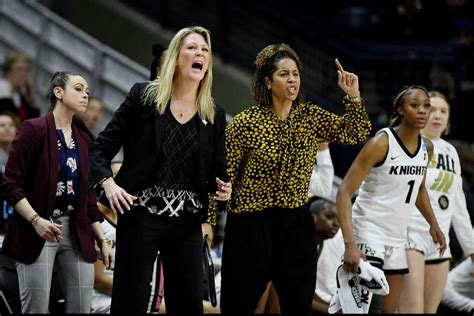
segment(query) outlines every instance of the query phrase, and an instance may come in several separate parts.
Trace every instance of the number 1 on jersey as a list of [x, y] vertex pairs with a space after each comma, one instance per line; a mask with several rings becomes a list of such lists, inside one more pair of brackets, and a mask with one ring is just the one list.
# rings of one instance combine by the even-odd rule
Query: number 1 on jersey
[[409, 188], [408, 193], [406, 198], [405, 203], [410, 203], [411, 196], [413, 191], [415, 180], [412, 180], [408, 182]]

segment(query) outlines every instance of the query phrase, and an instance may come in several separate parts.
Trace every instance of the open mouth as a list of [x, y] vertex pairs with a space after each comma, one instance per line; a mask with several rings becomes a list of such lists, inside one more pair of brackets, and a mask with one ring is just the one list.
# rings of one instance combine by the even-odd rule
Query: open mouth
[[201, 71], [203, 68], [203, 64], [199, 62], [194, 62], [192, 65], [193, 70], [197, 70]]
[[289, 85], [288, 90], [291, 94], [296, 94], [297, 92], [297, 87], [295, 86], [290, 86]]

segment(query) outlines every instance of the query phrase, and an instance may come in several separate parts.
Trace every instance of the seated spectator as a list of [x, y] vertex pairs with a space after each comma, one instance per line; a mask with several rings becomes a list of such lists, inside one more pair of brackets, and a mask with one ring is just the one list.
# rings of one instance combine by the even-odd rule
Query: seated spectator
[[308, 193], [310, 197], [315, 196], [326, 198], [330, 196], [332, 188], [334, 176], [334, 168], [331, 157], [328, 143], [323, 143], [319, 146], [318, 153], [316, 159], [316, 164], [314, 165], [310, 181]]
[[468, 256], [459, 264], [449, 272], [441, 303], [440, 309], [438, 311], [453, 313], [462, 312], [468, 313], [472, 315], [474, 312], [474, 263], [473, 265], [474, 256]]
[[[324, 289], [326, 285], [324, 281], [328, 279], [334, 279], [330, 284], [334, 285], [334, 292], [329, 293], [335, 293], [335, 272], [340, 263], [340, 259], [343, 253], [336, 253], [341, 250], [340, 244], [341, 238], [336, 239], [334, 238], [339, 230], [339, 226], [337, 218], [337, 210], [334, 202], [324, 199], [311, 198], [309, 202], [309, 209], [313, 216], [314, 222], [316, 226], [316, 238], [318, 250], [317, 253], [318, 256], [317, 275], [315, 294], [313, 298], [312, 309], [313, 312], [327, 312], [328, 303], [331, 299], [332, 295], [327, 302], [323, 301], [318, 295], [318, 283], [323, 283], [321, 287]], [[326, 244], [329, 244], [330, 250], [328, 250], [330, 255], [325, 257], [320, 264], [319, 259]], [[324, 294], [323, 298], [327, 298]]]
[[96, 97], [91, 97], [89, 100], [89, 104], [87, 109], [82, 116], [83, 121], [89, 130], [95, 135], [97, 135], [99, 131], [97, 130], [100, 126], [99, 125], [103, 118], [104, 105], [102, 100]]
[[326, 199], [322, 199], [315, 197], [310, 198], [309, 205], [309, 209], [312, 214], [314, 222], [316, 229], [316, 233], [315, 238], [317, 243], [318, 251], [318, 258], [324, 245], [323, 244], [324, 240], [333, 238], [339, 230], [339, 225], [337, 217], [337, 213], [336, 204], [332, 201]]
[[34, 103], [34, 92], [29, 81], [29, 70], [30, 64], [26, 55], [18, 52], [12, 52], [6, 56], [6, 57], [2, 67], [4, 78], [0, 80], [0, 111], [9, 111], [19, 116], [21, 121], [32, 118], [38, 117], [40, 113]]
[[337, 269], [342, 262], [342, 257], [344, 253], [344, 243], [341, 230], [339, 230], [335, 236], [324, 241], [324, 245], [319, 253], [318, 264], [316, 287], [312, 305], [312, 313], [328, 313], [328, 307], [333, 295], [336, 293], [337, 286], [336, 281], [336, 275]]
[[[16, 135], [19, 127], [19, 118], [14, 114], [10, 112], [1, 112], [0, 115], [0, 175], [1, 176], [4, 172], [6, 163], [11, 150], [11, 146]], [[2, 181], [0, 177], [0, 181]]]
[[[14, 114], [10, 112], [4, 112], [0, 114], [0, 185], [3, 181], [3, 175], [9, 154], [10, 154], [11, 147], [17, 133], [19, 126], [19, 118]], [[0, 228], [0, 234], [5, 234], [5, 224], [9, 214], [13, 213], [13, 208], [5, 201], [1, 200], [1, 205]]]

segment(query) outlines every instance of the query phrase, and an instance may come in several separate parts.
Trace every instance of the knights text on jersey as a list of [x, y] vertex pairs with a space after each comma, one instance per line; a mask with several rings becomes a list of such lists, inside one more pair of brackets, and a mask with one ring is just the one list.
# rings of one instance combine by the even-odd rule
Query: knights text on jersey
[[416, 210], [415, 203], [420, 186], [427, 169], [428, 157], [427, 147], [420, 135], [418, 148], [414, 154], [410, 153], [392, 128], [384, 128], [377, 133], [385, 132], [388, 137], [388, 149], [385, 159], [381, 165], [373, 167], [361, 185], [359, 192], [353, 207], [353, 226], [354, 234], [358, 243], [370, 243], [375, 242], [390, 246], [403, 246], [406, 238], [406, 230], [412, 212]]

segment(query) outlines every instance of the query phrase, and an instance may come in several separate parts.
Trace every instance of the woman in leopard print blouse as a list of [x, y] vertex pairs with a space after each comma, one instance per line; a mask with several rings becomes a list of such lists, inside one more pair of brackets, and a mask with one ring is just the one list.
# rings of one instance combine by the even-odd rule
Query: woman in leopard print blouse
[[355, 144], [364, 140], [369, 134], [371, 127], [359, 89], [358, 77], [352, 73], [345, 71], [337, 59], [338, 85], [346, 95], [343, 100], [346, 110], [345, 115], [339, 116], [309, 102], [304, 101], [300, 87], [301, 63], [296, 53], [286, 43], [266, 46], [256, 57], [256, 70], [252, 86], [252, 96], [255, 105], [235, 116], [226, 129], [226, 139], [228, 171], [233, 187], [233, 192], [228, 208], [223, 255], [221, 305], [223, 313], [253, 313], [268, 282], [272, 280], [277, 291], [283, 313], [293, 312], [309, 313], [315, 286], [316, 272], [316, 259], [315, 228], [306, 204], [308, 200], [308, 187], [319, 144], [325, 142]]

